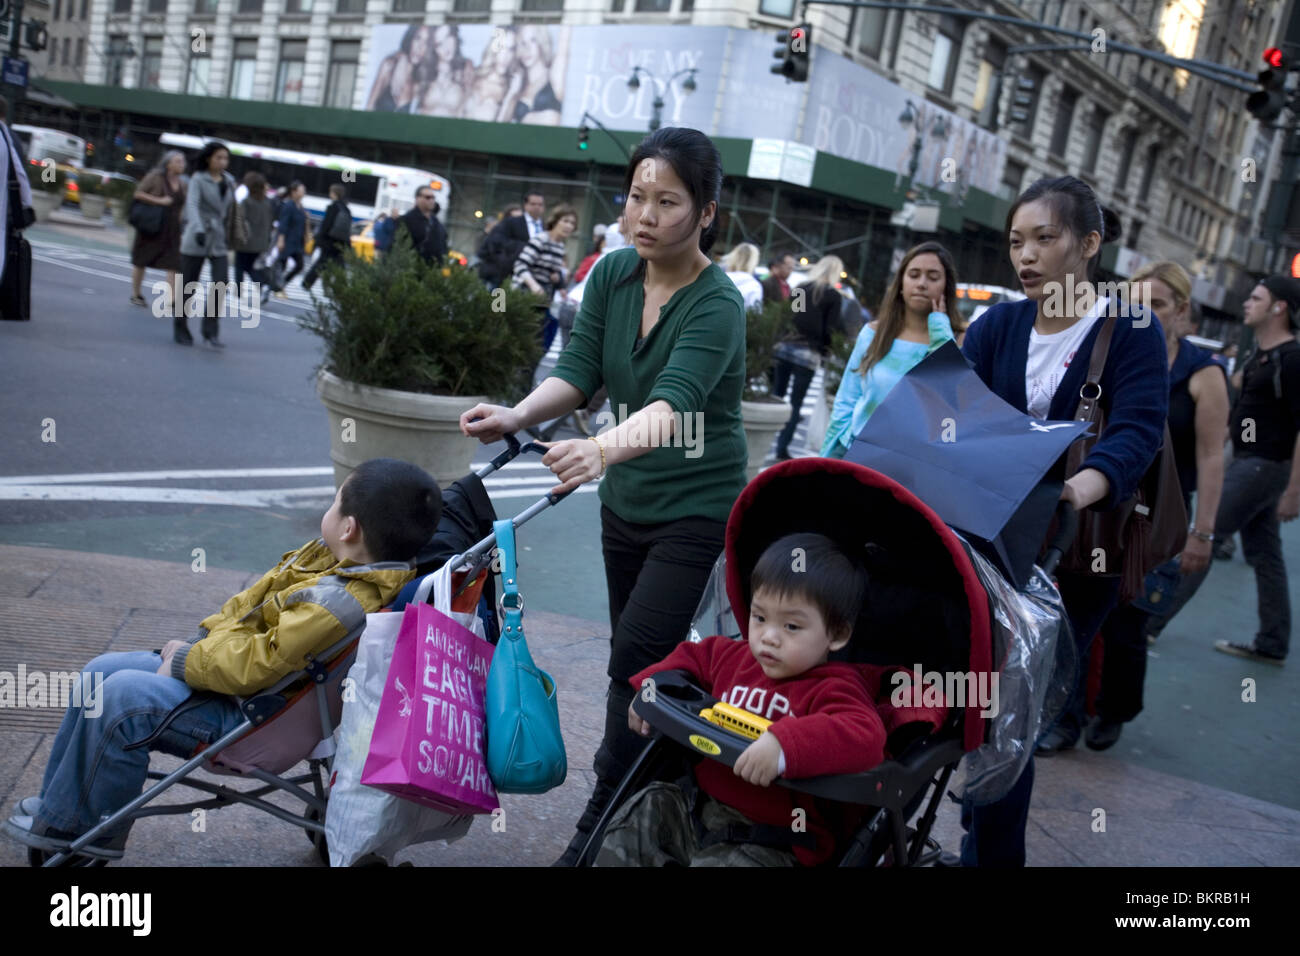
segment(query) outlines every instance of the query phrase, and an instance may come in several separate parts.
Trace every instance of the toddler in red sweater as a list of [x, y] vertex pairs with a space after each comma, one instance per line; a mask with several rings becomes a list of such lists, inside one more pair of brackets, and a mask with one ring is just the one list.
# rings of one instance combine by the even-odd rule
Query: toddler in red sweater
[[[764, 550], [752, 573], [747, 643], [714, 636], [699, 643], [682, 642], [667, 658], [630, 679], [636, 689], [655, 672], [680, 669], [689, 672], [701, 687], [719, 699], [774, 722], [740, 755], [733, 768], [706, 758], [695, 768], [700, 800], [692, 814], [692, 786], [657, 782], [637, 793], [613, 816], [595, 865], [812, 865], [830, 858], [849, 821], [843, 809], [771, 783], [779, 776], [794, 778], [866, 771], [882, 762], [887, 731], [876, 703], [883, 668], [828, 661], [829, 653], [847, 646], [867, 591], [868, 572], [823, 535], [804, 533], [783, 537]], [[651, 726], [629, 708], [631, 729], [648, 736]]]

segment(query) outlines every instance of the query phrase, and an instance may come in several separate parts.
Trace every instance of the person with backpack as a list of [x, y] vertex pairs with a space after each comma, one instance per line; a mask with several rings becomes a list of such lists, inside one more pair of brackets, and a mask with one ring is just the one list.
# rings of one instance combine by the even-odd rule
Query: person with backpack
[[235, 244], [235, 279], [241, 290], [245, 273], [260, 286], [260, 298], [263, 303], [269, 297], [271, 289], [267, 279], [256, 265], [257, 260], [270, 247], [274, 214], [272, 202], [267, 196], [267, 179], [261, 172], [250, 171], [244, 175], [243, 183], [247, 190], [247, 194], [240, 204], [248, 230], [244, 241]]
[[350, 210], [345, 200], [346, 190], [342, 183], [334, 183], [329, 186], [329, 194], [332, 200], [316, 233], [315, 240], [320, 254], [303, 279], [303, 288], [309, 291], [323, 269], [334, 263], [341, 261], [344, 251], [350, 243], [352, 219]]

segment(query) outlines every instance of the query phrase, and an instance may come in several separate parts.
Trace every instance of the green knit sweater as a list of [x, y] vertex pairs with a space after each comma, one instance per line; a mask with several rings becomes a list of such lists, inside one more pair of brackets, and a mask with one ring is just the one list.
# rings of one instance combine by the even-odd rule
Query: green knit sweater
[[741, 398], [745, 375], [745, 322], [742, 297], [727, 275], [712, 263], [689, 285], [677, 290], [662, 309], [659, 319], [639, 347], [637, 343], [645, 293], [640, 280], [617, 284], [637, 268], [639, 256], [633, 247], [604, 256], [591, 271], [569, 344], [552, 373], [590, 397], [603, 383], [608, 389], [612, 411], [618, 424], [656, 400], [666, 401], [679, 416], [671, 443], [609, 468], [598, 490], [602, 501], [623, 521], [649, 525], [695, 515], [725, 521], [745, 481], [747, 450], [741, 415]]

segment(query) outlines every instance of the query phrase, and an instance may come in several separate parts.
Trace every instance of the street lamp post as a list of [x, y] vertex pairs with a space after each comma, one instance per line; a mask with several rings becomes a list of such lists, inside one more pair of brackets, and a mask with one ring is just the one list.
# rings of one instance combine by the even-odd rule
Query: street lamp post
[[[905, 131], [915, 126], [914, 139], [908, 166], [903, 208], [893, 217], [896, 225], [896, 238], [891, 264], [891, 273], [899, 268], [906, 250], [908, 226], [915, 208], [914, 201], [915, 178], [917, 174], [927, 132], [941, 139], [946, 135], [947, 131], [942, 115], [937, 115], [927, 131], [918, 119], [915, 105], [909, 98], [897, 121]], [[896, 176], [895, 187], [896, 193], [903, 184], [902, 176]]]
[[697, 87], [694, 78], [697, 68], [685, 68], [676, 72], [665, 82], [658, 80], [652, 72], [645, 67], [634, 66], [632, 74], [628, 81], [628, 89], [637, 90], [640, 85], [639, 74], [645, 74], [655, 85], [655, 97], [652, 104], [653, 112], [650, 121], [649, 128], [651, 133], [661, 127], [661, 114], [664, 106], [663, 95], [666, 88], [678, 77], [686, 74], [687, 78], [682, 86], [683, 91], [689, 94]]

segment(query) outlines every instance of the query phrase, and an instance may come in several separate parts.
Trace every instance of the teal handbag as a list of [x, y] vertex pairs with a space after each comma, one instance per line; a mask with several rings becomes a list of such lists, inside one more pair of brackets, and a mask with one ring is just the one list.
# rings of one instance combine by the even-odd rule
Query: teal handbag
[[523, 601], [517, 587], [514, 525], [510, 519], [493, 522], [500, 556], [503, 587], [501, 605], [505, 615], [504, 626], [492, 657], [486, 688], [486, 751], [488, 772], [498, 793], [541, 794], [563, 783], [567, 772], [567, 758], [560, 728], [556, 687], [553, 678], [534, 664], [528, 649], [522, 627]]

